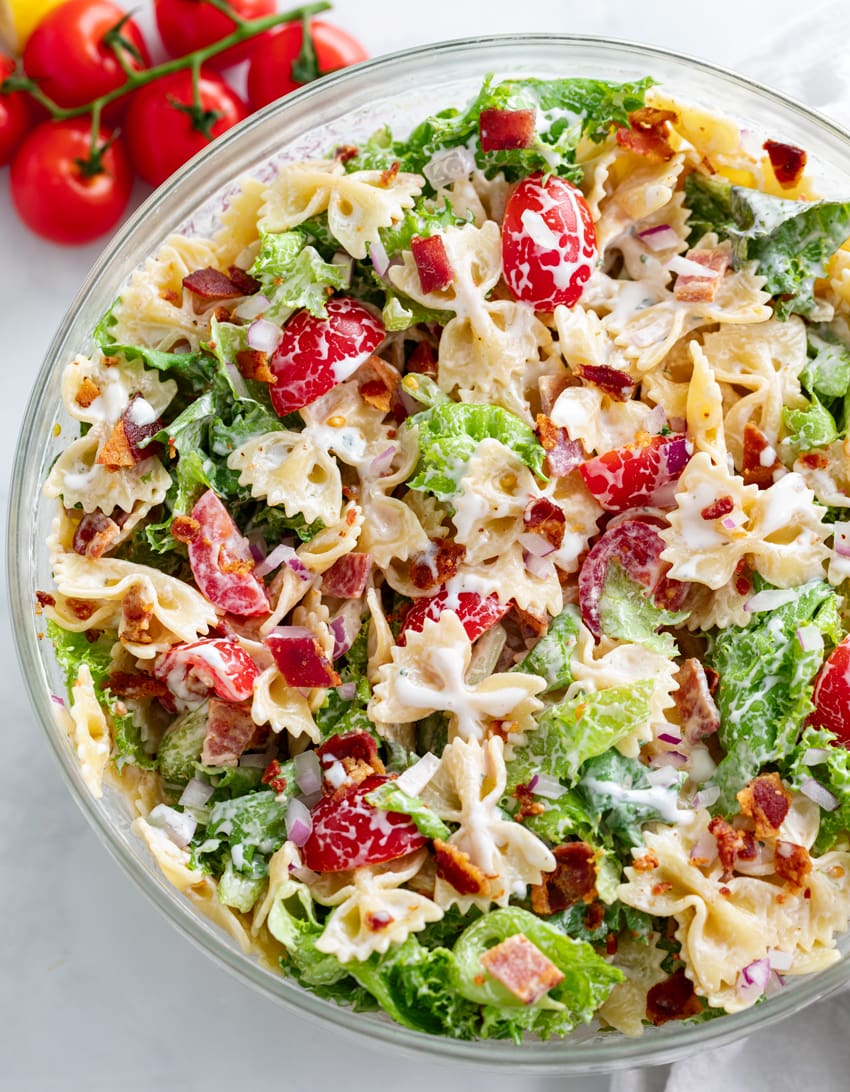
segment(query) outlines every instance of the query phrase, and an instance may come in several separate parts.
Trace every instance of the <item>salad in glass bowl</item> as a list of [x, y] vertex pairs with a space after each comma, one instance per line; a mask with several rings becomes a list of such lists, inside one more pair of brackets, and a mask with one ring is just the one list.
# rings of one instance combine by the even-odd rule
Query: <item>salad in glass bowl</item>
[[56, 509], [47, 544], [52, 580], [38, 588], [38, 616], [68, 683], [67, 708], [58, 708], [91, 794], [120, 791], [134, 815], [132, 826], [170, 882], [244, 948], [322, 999], [386, 1014], [410, 1030], [457, 1039], [561, 1038], [583, 1024], [638, 1037], [648, 1025], [703, 1022], [751, 1008], [797, 977], [835, 964], [850, 915], [850, 638], [846, 637], [850, 467], [844, 439], [850, 374], [850, 200], [820, 199], [803, 149], [773, 133], [766, 139], [646, 78], [622, 82], [570, 76], [486, 80], [472, 102], [433, 113], [401, 138], [387, 128], [245, 179], [208, 234], [174, 235], [128, 279], [95, 329], [90, 350], [63, 362], [62, 401], [73, 426], [43, 484]]

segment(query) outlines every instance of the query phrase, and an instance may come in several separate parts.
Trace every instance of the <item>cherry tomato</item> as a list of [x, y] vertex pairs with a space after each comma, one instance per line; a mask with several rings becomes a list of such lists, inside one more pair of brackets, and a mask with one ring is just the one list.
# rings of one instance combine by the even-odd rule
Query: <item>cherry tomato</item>
[[269, 362], [270, 371], [276, 376], [276, 381], [270, 388], [271, 401], [276, 412], [282, 416], [308, 405], [349, 377], [377, 348], [385, 337], [385, 329], [381, 321], [357, 301], [349, 297], [337, 297], [327, 301], [325, 319], [315, 317], [306, 310], [298, 311], [284, 326], [282, 339]]
[[198, 523], [198, 528], [188, 543], [189, 562], [196, 582], [201, 592], [212, 604], [241, 617], [268, 614], [270, 608], [263, 583], [253, 575], [254, 564], [248, 542], [238, 531], [225, 507], [213, 491], [207, 490], [196, 503], [191, 513], [191, 519]]
[[587, 487], [601, 506], [607, 511], [620, 512], [643, 505], [672, 501], [661, 491], [679, 478], [690, 457], [691, 447], [685, 436], [678, 434], [650, 437], [646, 441], [615, 449], [586, 461], [579, 469]]
[[600, 601], [610, 563], [615, 560], [632, 580], [646, 588], [656, 605], [669, 610], [677, 610], [681, 608], [688, 590], [688, 584], [666, 577], [671, 565], [659, 558], [666, 545], [652, 524], [663, 526], [662, 521], [650, 518], [624, 520], [608, 529], [595, 544], [586, 557], [579, 574], [579, 600], [583, 621], [597, 639], [601, 634]]
[[831, 730], [844, 746], [850, 748], [850, 636], [847, 636], [831, 653], [816, 679], [813, 696], [815, 708], [809, 719], [813, 725]]
[[323, 798], [312, 811], [312, 831], [301, 851], [305, 866], [317, 872], [336, 872], [397, 859], [426, 845], [427, 839], [406, 815], [374, 808], [363, 798], [390, 779], [382, 775], [371, 775], [338, 798], [334, 795]]
[[[155, 14], [158, 31], [167, 50], [173, 57], [179, 57], [218, 42], [232, 33], [236, 25], [233, 20], [212, 5], [198, 0], [155, 0]], [[229, 0], [230, 6], [238, 16], [251, 20], [272, 14], [276, 9], [276, 0]], [[210, 59], [209, 64], [216, 68], [224, 68], [248, 59], [252, 54], [256, 39], [232, 47]]]
[[[0, 95], [0, 166], [8, 164], [11, 160], [14, 152], [34, 123], [34, 112], [31, 102], [23, 91]], [[15, 61], [10, 57], [0, 53], [0, 84], [15, 71]]]
[[501, 603], [496, 595], [492, 594], [484, 598], [475, 592], [460, 592], [450, 598], [449, 593], [445, 589], [433, 596], [414, 600], [403, 621], [398, 643], [403, 646], [406, 642], [405, 631], [422, 632], [425, 620], [437, 621], [443, 610], [453, 610], [458, 616], [471, 642], [475, 640], [508, 613], [510, 607]]
[[237, 641], [230, 638], [205, 638], [194, 642], [177, 646], [157, 658], [153, 671], [154, 676], [164, 682], [177, 698], [189, 702], [201, 700], [212, 690], [222, 701], [235, 702], [244, 701], [251, 697], [258, 670], [253, 660]]
[[[72, 245], [86, 243], [111, 230], [121, 218], [129, 201], [132, 185], [132, 175], [127, 154], [122, 143], [116, 139], [101, 155], [101, 170], [89, 176], [80, 164], [90, 156], [90, 124], [88, 120], [77, 118], [64, 121], [51, 121], [41, 124], [26, 137], [13, 160], [10, 174], [11, 194], [20, 217], [32, 231], [53, 242]], [[105, 144], [109, 137], [107, 130], [100, 130], [100, 141]]]
[[502, 259], [505, 281], [517, 299], [532, 304], [537, 311], [550, 311], [560, 304], [570, 307], [575, 305], [592, 274], [597, 260], [596, 234], [590, 211], [580, 191], [570, 183], [556, 176], [543, 177], [539, 172], [520, 182], [508, 201], [502, 225]]
[[160, 78], [136, 91], [127, 111], [124, 127], [133, 164], [138, 174], [151, 185], [158, 186], [182, 165], [208, 145], [210, 141], [235, 125], [247, 116], [247, 109], [244, 103], [221, 77], [214, 73], [203, 71], [200, 82], [201, 103], [206, 117], [195, 119], [192, 114], [193, 94], [192, 77], [190, 71], [180, 71]]
[[[109, 0], [69, 0], [47, 14], [32, 33], [25, 47], [23, 60], [26, 74], [38, 82], [42, 90], [59, 105], [67, 108], [80, 106], [112, 91], [126, 82], [126, 75], [111, 44], [104, 42], [104, 36], [124, 18], [124, 11]], [[149, 66], [150, 60], [144, 39], [137, 25], [130, 19], [120, 29], [120, 38], [129, 43], [131, 48], [118, 47], [129, 65], [136, 70]], [[109, 120], [117, 119], [123, 107], [119, 106], [106, 115]]]
[[[299, 21], [282, 26], [261, 37], [254, 46], [247, 81], [248, 98], [252, 108], [256, 110], [303, 85], [308, 79], [296, 79], [297, 73], [293, 74], [293, 64], [300, 56], [303, 40], [303, 24]], [[368, 59], [368, 54], [359, 42], [342, 29], [324, 21], [316, 19], [311, 21], [310, 28], [318, 70], [313, 76], [323, 75]]]

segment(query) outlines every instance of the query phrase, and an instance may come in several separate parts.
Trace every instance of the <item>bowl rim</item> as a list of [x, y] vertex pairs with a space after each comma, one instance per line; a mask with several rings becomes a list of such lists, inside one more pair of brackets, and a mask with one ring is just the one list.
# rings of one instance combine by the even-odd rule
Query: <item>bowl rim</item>
[[[721, 1046], [771, 1024], [832, 993], [850, 980], [850, 957], [801, 981], [794, 989], [740, 1013], [692, 1026], [679, 1024], [668, 1034], [648, 1033], [637, 1039], [612, 1034], [611, 1043], [562, 1041], [550, 1043], [483, 1040], [463, 1041], [413, 1031], [391, 1021], [368, 1020], [353, 1010], [319, 998], [290, 979], [270, 974], [257, 960], [239, 951], [218, 927], [202, 925], [187, 899], [155, 874], [155, 866], [140, 870], [103, 808], [81, 782], [76, 757], [60, 737], [40, 675], [41, 664], [36, 626], [13, 625], [16, 653], [29, 698], [75, 802], [103, 844], [133, 882], [192, 944], [244, 983], [309, 1020], [333, 1025], [353, 1040], [367, 1036], [403, 1053], [487, 1068], [510, 1068], [511, 1072], [545, 1072], [578, 1075], [674, 1061], [698, 1049]], [[24, 494], [24, 467], [37, 436], [46, 386], [82, 303], [96, 290], [97, 282], [145, 220], [174, 191], [191, 185], [191, 180], [271, 118], [309, 103], [329, 99], [347, 84], [426, 56], [468, 55], [494, 47], [594, 48], [625, 54], [650, 64], [654, 60], [675, 62], [748, 92], [817, 127], [847, 155], [850, 175], [850, 134], [834, 121], [797, 100], [727, 68], [671, 49], [595, 35], [525, 33], [492, 35], [446, 40], [388, 53], [321, 78], [256, 112], [190, 161], [146, 199], [106, 245], [70, 305], [48, 349], [33, 386], [17, 440], [8, 511], [6, 575], [11, 617], [19, 623], [31, 618], [32, 604], [19, 545], [33, 538], [26, 518], [35, 501]], [[224, 175], [220, 186], [234, 181], [234, 176]], [[141, 260], [153, 253], [149, 247]]]

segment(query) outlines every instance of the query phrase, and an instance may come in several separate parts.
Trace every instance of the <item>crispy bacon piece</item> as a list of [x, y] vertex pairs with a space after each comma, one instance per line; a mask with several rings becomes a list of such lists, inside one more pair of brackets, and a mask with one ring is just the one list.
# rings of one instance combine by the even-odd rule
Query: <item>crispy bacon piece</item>
[[312, 632], [304, 626], [300, 631], [297, 627], [289, 627], [291, 632], [284, 634], [271, 632], [263, 642], [273, 655], [279, 671], [290, 686], [308, 688], [336, 686], [340, 684], [340, 677], [326, 656], [322, 647]]
[[509, 937], [480, 956], [480, 962], [491, 975], [526, 1005], [531, 1005], [563, 980], [564, 976], [557, 966], [523, 934], [519, 933]]
[[204, 765], [237, 767], [239, 758], [252, 745], [257, 728], [251, 717], [250, 702], [239, 703], [223, 702], [211, 697], [209, 704], [209, 709], [201, 760]]
[[776, 179], [783, 188], [792, 188], [799, 182], [807, 163], [807, 153], [802, 149], [796, 146], [768, 139], [763, 143], [762, 147], [767, 153]]
[[489, 883], [483, 872], [472, 862], [467, 853], [435, 837], [433, 841], [437, 876], [446, 881], [462, 895], [483, 895], [488, 891]]
[[393, 183], [399, 172], [400, 166], [400, 160], [395, 160], [390, 166], [382, 171], [380, 177], [380, 185], [384, 187], [389, 187]]
[[728, 245], [716, 248], [704, 250], [690, 250], [687, 255], [688, 260], [706, 268], [707, 274], [703, 276], [678, 274], [674, 289], [674, 297], [679, 302], [709, 302], [714, 300], [724, 272], [729, 265], [730, 253]]
[[95, 611], [95, 606], [90, 602], [72, 597], [68, 597], [65, 601], [66, 606], [74, 613], [77, 618], [84, 621], [89, 619]]
[[386, 413], [392, 408], [395, 402], [401, 378], [397, 370], [377, 355], [373, 353], [356, 372], [359, 383], [359, 393], [364, 402]]
[[540, 395], [541, 410], [543, 415], [549, 415], [560, 394], [569, 387], [576, 386], [580, 382], [578, 377], [569, 372], [565, 371], [556, 375], [543, 375], [538, 380], [538, 388]]
[[545, 538], [557, 549], [562, 545], [565, 529], [566, 519], [564, 511], [550, 499], [542, 497], [533, 499], [527, 505], [523, 515], [523, 523], [528, 532], [538, 534]]
[[555, 425], [545, 414], [538, 414], [536, 418], [536, 427], [541, 444], [547, 452], [545, 463], [547, 473], [554, 477], [564, 477], [585, 462], [585, 453], [581, 441], [572, 441], [566, 429]]
[[141, 444], [159, 431], [162, 426], [160, 419], [147, 420], [147, 413], [151, 412], [150, 407], [139, 394], [133, 396], [98, 455], [96, 462], [112, 471], [133, 467], [146, 458], [161, 452], [162, 448], [160, 444], [149, 444], [142, 448]]
[[597, 876], [594, 849], [585, 842], [572, 842], [553, 848], [553, 854], [557, 862], [555, 870], [544, 875], [542, 882], [530, 888], [532, 908], [538, 914], [549, 915], [565, 910], [580, 901], [590, 904], [596, 898], [596, 880]]
[[684, 970], [679, 970], [667, 979], [653, 986], [647, 993], [646, 1006], [646, 1016], [653, 1025], [658, 1026], [672, 1020], [684, 1019], [699, 1014], [702, 1010], [702, 1005], [695, 993], [693, 984], [685, 975]]
[[365, 590], [372, 564], [371, 556], [367, 553], [353, 552], [339, 558], [322, 576], [322, 591], [324, 595], [340, 598], [359, 599]]
[[277, 377], [271, 372], [268, 362], [268, 354], [260, 350], [244, 349], [236, 352], [236, 363], [239, 371], [245, 379], [271, 384], [277, 383]]
[[[545, 810], [544, 805], [535, 797], [533, 792], [528, 785], [518, 784], [512, 793], [519, 803], [519, 807], [514, 813], [514, 821], [521, 822], [527, 817], [542, 814]], [[493, 731], [507, 742], [508, 732], [502, 729], [503, 722], [498, 722], [498, 726]]]
[[455, 574], [466, 553], [466, 547], [461, 544], [446, 540], [434, 539], [427, 550], [416, 554], [409, 561], [409, 571], [411, 582], [420, 590], [427, 591], [442, 585]]
[[510, 607], [517, 622], [523, 639], [532, 638], [536, 639], [548, 632], [549, 620], [547, 616], [540, 616], [519, 606], [513, 598], [510, 602]]
[[101, 392], [100, 388], [86, 375], [81, 383], [74, 400], [81, 408], [87, 408], [100, 396]]
[[438, 370], [436, 353], [433, 347], [428, 341], [422, 340], [417, 343], [407, 359], [404, 370], [408, 373], [424, 374], [436, 379]]
[[147, 596], [142, 584], [132, 584], [126, 593], [122, 602], [122, 622], [119, 635], [122, 642], [146, 644], [151, 642], [150, 626], [154, 611], [154, 604]]
[[358, 147], [353, 145], [339, 145], [334, 152], [334, 158], [343, 164], [356, 157], [359, 153]]
[[725, 495], [718, 498], [701, 510], [700, 515], [704, 520], [709, 521], [719, 519], [733, 511], [734, 507], [734, 502], [731, 496]]
[[754, 484], [761, 488], [766, 488], [773, 484], [775, 471], [783, 468], [765, 435], [751, 420], [745, 423], [743, 445], [742, 476], [746, 485]]
[[167, 685], [163, 682], [148, 674], [113, 671], [110, 675], [108, 681], [108, 689], [119, 696], [133, 700], [139, 700], [151, 697], [170, 699], [171, 695]]
[[689, 658], [682, 663], [677, 672], [676, 679], [679, 686], [673, 695], [680, 716], [683, 736], [692, 743], [716, 733], [720, 726], [719, 711], [713, 698], [710, 684], [704, 668], [697, 658]]
[[811, 871], [811, 860], [808, 850], [802, 846], [782, 840], [777, 840], [775, 850], [775, 866], [776, 874], [784, 880], [793, 893], [798, 893], [803, 887], [807, 878]]
[[490, 108], [481, 111], [479, 118], [480, 145], [483, 152], [502, 150], [527, 148], [533, 144], [535, 131], [535, 111], [529, 109], [505, 110]]
[[[245, 282], [242, 278], [249, 276], [240, 271], [239, 284], [230, 276], [211, 266], [188, 274], [182, 281], [183, 286], [199, 298], [209, 300], [233, 299], [254, 293], [245, 290]], [[259, 288], [259, 283], [249, 278], [257, 286], [252, 291], [256, 292]]]
[[96, 459], [96, 463], [105, 466], [109, 471], [114, 471], [135, 466], [137, 461], [131, 449], [122, 417], [116, 424], [111, 434], [102, 447]]
[[784, 786], [778, 773], [772, 772], [767, 774], [759, 775], [737, 794], [742, 813], [753, 820], [756, 838], [762, 839], [775, 837], [787, 814], [790, 806], [790, 795]]
[[281, 793], [285, 791], [287, 785], [287, 781], [285, 777], [281, 776], [281, 766], [279, 760], [273, 759], [265, 769], [260, 782], [267, 785], [276, 793]]
[[376, 740], [368, 732], [350, 732], [340, 735], [335, 735], [330, 737], [315, 750], [323, 771], [330, 769], [335, 762], [347, 760], [363, 763], [370, 767], [372, 773], [382, 774], [386, 772], [383, 764], [378, 755], [378, 746]]
[[603, 365], [580, 365], [580, 372], [581, 377], [601, 389], [612, 398], [618, 401], [624, 401], [630, 398], [636, 383], [628, 373]]
[[187, 544], [196, 540], [201, 534], [200, 522], [190, 516], [184, 515], [178, 515], [173, 518], [170, 529], [172, 535], [176, 540]]
[[46, 607], [54, 607], [56, 602], [55, 597], [51, 594], [40, 591], [36, 591], [36, 598], [38, 606], [41, 610]]
[[616, 132], [616, 141], [624, 148], [653, 162], [665, 162], [673, 157], [674, 151], [669, 142], [670, 129], [669, 122], [675, 120], [677, 115], [672, 111], [656, 109], [651, 107], [644, 107], [629, 114], [630, 127], [620, 126]]
[[101, 557], [115, 542], [120, 534], [120, 527], [113, 519], [100, 511], [96, 510], [83, 516], [75, 531], [72, 545], [73, 551], [81, 555], [96, 559]]
[[252, 295], [258, 293], [261, 286], [260, 281], [236, 265], [231, 265], [228, 269], [228, 276], [232, 283], [245, 295]]
[[753, 860], [757, 855], [757, 850], [752, 832], [735, 828], [720, 816], [711, 819], [708, 829], [716, 840], [718, 851], [718, 857], [724, 870], [723, 879], [729, 879], [738, 859], [745, 860]]
[[807, 452], [800, 455], [800, 462], [810, 470], [818, 470], [825, 469], [829, 464], [829, 458], [822, 452]]
[[411, 250], [417, 267], [422, 293], [446, 290], [454, 279], [455, 275], [448, 258], [441, 235], [433, 235], [426, 238], [414, 237], [411, 242]]

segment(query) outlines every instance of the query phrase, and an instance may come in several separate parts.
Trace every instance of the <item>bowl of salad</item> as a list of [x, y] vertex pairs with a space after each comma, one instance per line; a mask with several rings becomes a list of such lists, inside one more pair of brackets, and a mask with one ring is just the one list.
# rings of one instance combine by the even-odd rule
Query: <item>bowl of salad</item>
[[387, 1044], [465, 1061], [576, 1073], [671, 1059], [745, 1035], [846, 983], [850, 889], [850, 639], [846, 638], [850, 469], [844, 437], [850, 374], [850, 146], [843, 132], [799, 106], [720, 69], [645, 48], [590, 39], [525, 36], [438, 45], [381, 59], [326, 79], [259, 114], [161, 188], [116, 238], [89, 277], [48, 354], [22, 426], [10, 508], [11, 591], [19, 652], [34, 706], [79, 804], [126, 871], [180, 929], [242, 978], [305, 1015]]

